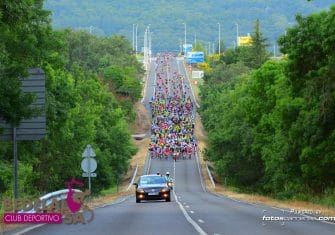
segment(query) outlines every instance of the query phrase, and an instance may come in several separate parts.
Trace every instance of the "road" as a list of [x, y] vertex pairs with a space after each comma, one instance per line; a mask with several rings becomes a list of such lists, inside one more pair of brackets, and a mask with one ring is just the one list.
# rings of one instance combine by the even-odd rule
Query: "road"
[[[287, 221], [283, 223], [279, 221], [262, 221], [263, 216], [285, 216], [289, 217], [298, 216], [282, 210], [262, 205], [242, 202], [219, 196], [206, 192], [202, 184], [199, 167], [197, 158], [179, 161], [151, 159], [149, 162], [147, 172], [152, 173], [169, 171], [174, 176], [176, 183], [171, 202], [152, 201], [136, 204], [134, 196], [124, 198], [119, 202], [100, 208], [94, 209], [95, 217], [91, 223], [84, 225], [44, 225], [24, 234], [46, 234], [50, 235], [57, 234], [133, 234], [141, 235], [168, 234], [183, 235], [192, 234], [231, 235], [250, 234], [293, 235], [335, 234], [335, 224], [313, 221]], [[144, 101], [147, 108], [150, 97], [154, 92], [156, 62], [152, 61]], [[173, 59], [170, 63], [170, 69], [185, 74], [185, 69], [182, 60]]]

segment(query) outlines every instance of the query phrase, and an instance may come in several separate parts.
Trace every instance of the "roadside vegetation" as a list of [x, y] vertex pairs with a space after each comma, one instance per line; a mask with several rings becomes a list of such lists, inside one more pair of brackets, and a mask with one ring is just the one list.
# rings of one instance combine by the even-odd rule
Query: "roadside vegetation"
[[[55, 30], [51, 27], [50, 12], [43, 10], [43, 0], [29, 0], [19, 1], [5, 0], [0, 2], [0, 51], [0, 117], [15, 126], [24, 118], [28, 118], [34, 115], [34, 110], [30, 110], [28, 106], [34, 98], [20, 94], [20, 83], [18, 78], [27, 76], [27, 69], [33, 67], [40, 67], [46, 72], [46, 102], [45, 109], [47, 120], [47, 134], [42, 141], [19, 142], [18, 146], [19, 166], [19, 197], [40, 196], [44, 193], [66, 188], [65, 182], [73, 177], [81, 179], [82, 171], [80, 165], [82, 158], [81, 154], [87, 144], [91, 144], [96, 153], [96, 159], [98, 163], [97, 173], [98, 177], [92, 179], [92, 190], [96, 194], [105, 189], [115, 188], [120, 179], [128, 169], [130, 159], [136, 152], [136, 148], [131, 139], [130, 132], [130, 126], [134, 121], [136, 116], [133, 106], [140, 97], [142, 87], [140, 82], [144, 73], [132, 50], [131, 44], [122, 36], [115, 35], [111, 37], [98, 37], [83, 31], [74, 31], [70, 29], [60, 30]], [[0, 142], [0, 201], [5, 197], [13, 197], [13, 175], [12, 142]]]
[[211, 71], [205, 74], [204, 84], [201, 88], [201, 116], [203, 125], [208, 134], [208, 144], [204, 157], [213, 163], [217, 177], [228, 186], [236, 188], [241, 192], [255, 193], [281, 199], [303, 200], [335, 207], [335, 86], [335, 70], [334, 36], [335, 7], [333, 6], [330, 10], [304, 17], [296, 16], [296, 25], [287, 30], [286, 35], [279, 38], [278, 42], [284, 57], [280, 60], [270, 60], [266, 50], [267, 42], [260, 30], [259, 21], [255, 23], [252, 46], [226, 50], [217, 63], [210, 63]]

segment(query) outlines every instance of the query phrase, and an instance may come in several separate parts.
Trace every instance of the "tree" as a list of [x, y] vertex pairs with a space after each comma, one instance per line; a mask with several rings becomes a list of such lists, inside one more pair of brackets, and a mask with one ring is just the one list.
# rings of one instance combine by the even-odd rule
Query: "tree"
[[334, 6], [327, 12], [323, 12], [305, 17], [299, 16], [296, 17], [298, 24], [294, 27], [288, 30], [287, 35], [280, 38], [279, 41], [283, 53], [288, 54], [288, 64], [287, 75], [293, 87], [294, 96], [303, 98], [304, 104], [298, 117], [296, 124], [292, 126], [291, 136], [300, 137], [292, 140], [301, 161], [302, 178], [305, 184], [315, 192], [321, 192], [329, 188], [334, 187], [335, 181], [335, 175], [330, 168], [335, 167], [335, 163], [334, 159], [335, 151], [329, 144], [334, 139], [335, 125], [335, 90], [334, 86], [335, 82], [334, 68], [335, 62], [335, 55], [334, 51], [335, 40], [334, 38], [335, 28], [333, 23], [335, 19], [335, 8]]
[[0, 2], [0, 51], [0, 117], [13, 125], [18, 125], [22, 119], [30, 117], [34, 114], [34, 110], [28, 106], [33, 102], [34, 97], [22, 94], [20, 89], [21, 79], [28, 75], [28, 68], [39, 66], [50, 51], [50, 47], [49, 40], [51, 36], [51, 29], [49, 17], [49, 12], [43, 9], [43, 0], [5, 0]]
[[269, 58], [269, 54], [267, 50], [268, 45], [266, 42], [267, 40], [263, 35], [260, 29], [260, 22], [258, 18], [255, 23], [254, 30], [254, 31], [251, 36], [252, 37], [251, 54], [251, 66], [254, 68], [258, 68]]
[[198, 51], [205, 52], [205, 48], [202, 42], [197, 41], [197, 42], [193, 44], [192, 52], [193, 51]]

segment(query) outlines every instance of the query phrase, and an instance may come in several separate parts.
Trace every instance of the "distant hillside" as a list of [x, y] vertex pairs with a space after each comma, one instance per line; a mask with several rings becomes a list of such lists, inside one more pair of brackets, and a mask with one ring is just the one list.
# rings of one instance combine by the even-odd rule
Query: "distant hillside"
[[138, 24], [138, 49], [142, 47], [145, 27], [150, 24], [150, 29], [153, 33], [152, 38], [152, 45], [155, 51], [164, 50], [175, 51], [179, 49], [180, 42], [184, 40], [184, 21], [187, 25], [187, 42], [192, 43], [196, 35], [197, 41], [203, 41], [207, 47], [208, 42], [217, 43], [218, 39], [218, 21], [221, 25], [221, 37], [227, 47], [232, 47], [236, 36], [236, 23], [238, 23], [240, 36], [253, 32], [253, 23], [256, 18], [260, 19], [262, 31], [269, 40], [269, 44], [273, 44], [280, 35], [284, 34], [286, 28], [295, 23], [294, 16], [298, 13], [304, 15], [329, 9], [330, 5], [335, 3], [334, 0], [316, 0], [310, 1], [302, 0], [190, 0], [87, 0], [46, 0], [45, 7], [53, 12], [53, 24], [57, 29], [66, 27], [91, 29], [92, 33], [100, 35], [121, 34], [132, 40], [132, 32], [133, 24]]

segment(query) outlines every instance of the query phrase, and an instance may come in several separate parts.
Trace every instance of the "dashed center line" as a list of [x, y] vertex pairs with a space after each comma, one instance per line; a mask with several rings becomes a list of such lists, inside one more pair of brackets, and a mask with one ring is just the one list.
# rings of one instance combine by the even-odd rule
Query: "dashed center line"
[[191, 214], [194, 214], [194, 211], [190, 211]]
[[199, 224], [200, 223], [204, 223], [205, 222], [201, 219], [198, 219]]

